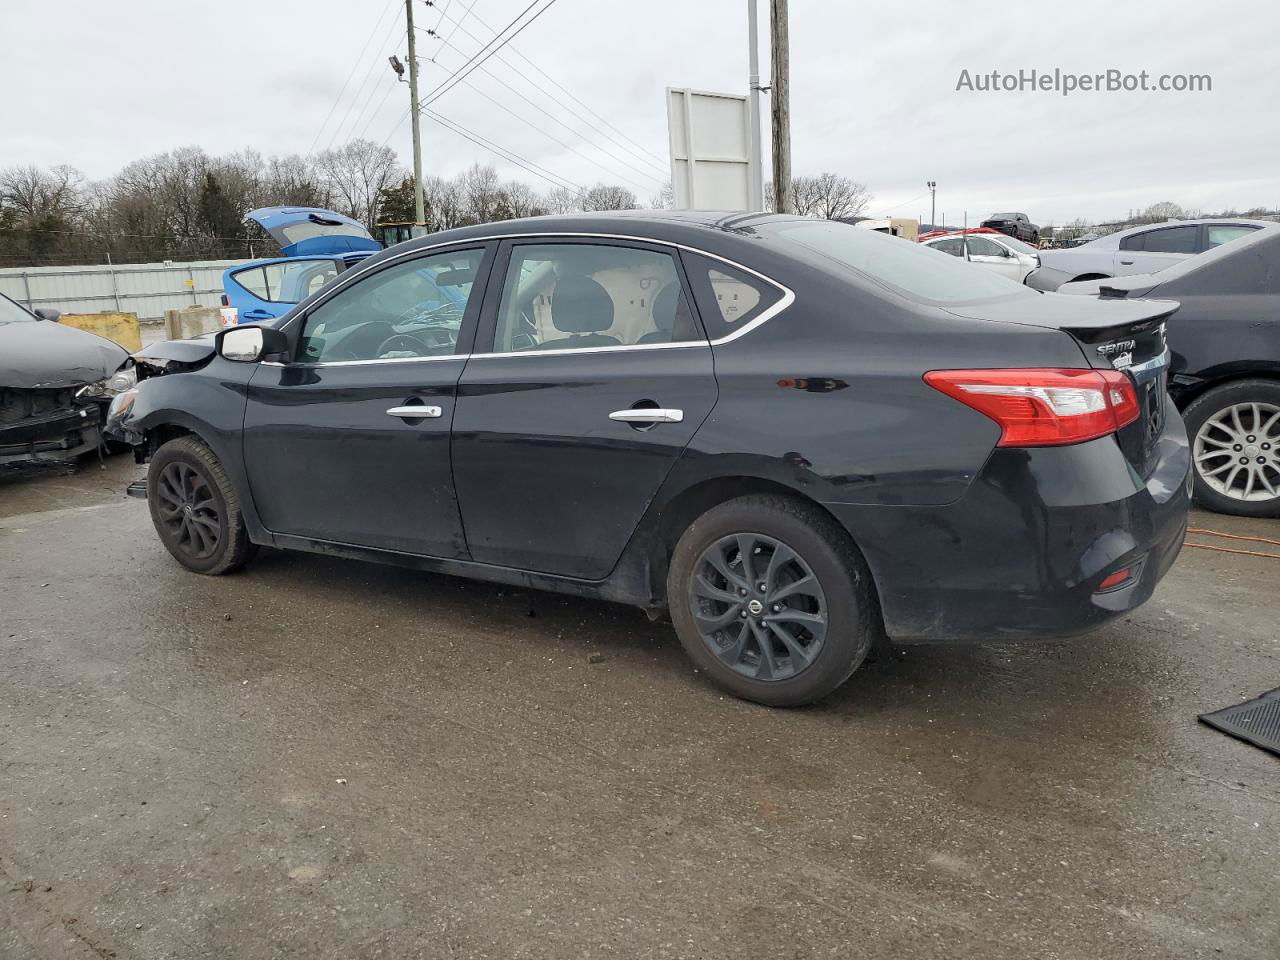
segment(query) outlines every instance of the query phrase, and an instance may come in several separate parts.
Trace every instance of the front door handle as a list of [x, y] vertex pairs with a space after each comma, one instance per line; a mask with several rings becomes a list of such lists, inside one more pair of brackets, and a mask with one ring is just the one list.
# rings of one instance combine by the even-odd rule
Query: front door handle
[[683, 411], [679, 409], [661, 408], [629, 408], [610, 413], [608, 417], [612, 420], [629, 423], [678, 423], [683, 421]]
[[1120, 262], [1124, 265], [1131, 265], [1135, 262], [1132, 260], [1123, 260], [1123, 258]]
[[395, 417], [420, 419], [429, 418], [439, 418], [443, 415], [441, 406], [419, 405], [406, 405], [393, 407], [386, 410], [387, 414]]

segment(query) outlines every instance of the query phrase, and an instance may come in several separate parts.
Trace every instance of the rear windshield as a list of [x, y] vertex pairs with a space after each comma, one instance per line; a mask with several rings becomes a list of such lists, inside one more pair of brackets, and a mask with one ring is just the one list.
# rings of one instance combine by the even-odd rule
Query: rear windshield
[[1036, 296], [1034, 291], [994, 272], [910, 241], [832, 221], [786, 221], [774, 221], [765, 229], [785, 243], [793, 243], [815, 252], [831, 263], [865, 277], [890, 290], [914, 300], [935, 304], [955, 304], [1023, 295]]
[[15, 322], [33, 321], [37, 319], [30, 313], [3, 295], [0, 295], [0, 325]]
[[352, 236], [364, 239], [371, 239], [370, 235], [361, 227], [340, 223], [334, 224], [305, 221], [282, 227], [281, 231], [291, 245], [313, 237], [322, 236]]

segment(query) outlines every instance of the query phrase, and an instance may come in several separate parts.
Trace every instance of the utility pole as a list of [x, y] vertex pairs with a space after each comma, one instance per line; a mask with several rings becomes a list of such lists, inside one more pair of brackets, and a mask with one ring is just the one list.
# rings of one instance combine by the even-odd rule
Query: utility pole
[[934, 218], [936, 215], [936, 181], [927, 181], [927, 186], [930, 190], [931, 194], [931, 230], [934, 229], [933, 225], [935, 221]]
[[771, 0], [771, 42], [772, 152], [773, 179], [775, 198], [775, 211], [781, 213], [794, 213], [794, 199], [792, 190], [789, 101], [789, 55], [788, 0]]
[[425, 211], [420, 128], [420, 117], [418, 87], [418, 66], [413, 18], [413, 0], [405, 0], [408, 46], [408, 66], [411, 101], [411, 115], [413, 146], [413, 158], [415, 193], [415, 222], [420, 225], [425, 224]]
[[758, 41], [758, 19], [757, 0], [748, 0], [749, 32], [749, 73], [751, 144], [751, 162], [753, 169], [749, 184], [749, 205], [752, 210], [764, 210], [761, 129], [761, 88], [759, 72]]

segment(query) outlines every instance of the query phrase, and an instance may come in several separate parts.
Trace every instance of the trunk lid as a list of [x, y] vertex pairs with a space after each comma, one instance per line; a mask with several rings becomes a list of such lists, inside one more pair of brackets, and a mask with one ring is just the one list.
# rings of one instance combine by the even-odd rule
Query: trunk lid
[[1118, 432], [1119, 445], [1132, 466], [1145, 480], [1156, 466], [1156, 443], [1164, 428], [1169, 358], [1165, 332], [1166, 321], [1181, 305], [1176, 301], [1074, 296], [1046, 293], [1033, 300], [1026, 298], [949, 308], [953, 314], [971, 318], [1030, 325], [1060, 330], [1075, 339], [1089, 365], [1095, 368], [1123, 370], [1133, 380], [1142, 414], [1137, 419]]
[[379, 252], [382, 247], [359, 222], [336, 212], [320, 208], [281, 206], [255, 209], [246, 215], [246, 219], [257, 223], [279, 244], [282, 257], [339, 255], [353, 251]]

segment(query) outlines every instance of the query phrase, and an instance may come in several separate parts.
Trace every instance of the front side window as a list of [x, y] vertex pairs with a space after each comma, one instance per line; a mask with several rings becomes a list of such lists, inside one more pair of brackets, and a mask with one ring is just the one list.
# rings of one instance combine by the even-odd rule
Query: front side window
[[1237, 225], [1208, 225], [1207, 230], [1207, 248], [1211, 249], [1253, 233], [1257, 228], [1249, 226]]
[[970, 236], [967, 240], [970, 256], [997, 257], [1008, 257], [1009, 253], [1006, 249], [989, 239], [978, 236]]
[[499, 306], [494, 349], [498, 353], [658, 344], [701, 339], [671, 254], [646, 249], [585, 243], [513, 245]]
[[454, 355], [458, 336], [483, 255], [481, 249], [413, 258], [378, 271], [356, 282], [307, 313], [299, 359], [310, 362], [326, 362], [420, 358]]

